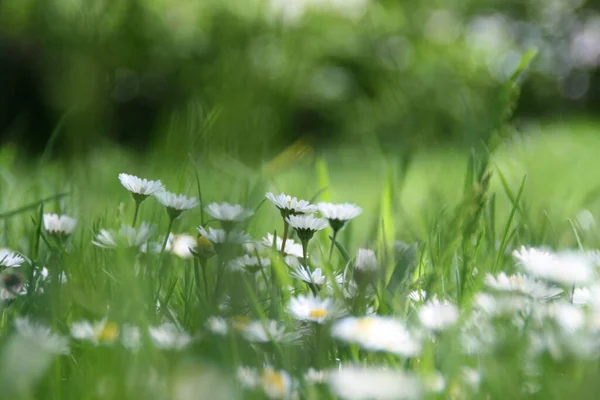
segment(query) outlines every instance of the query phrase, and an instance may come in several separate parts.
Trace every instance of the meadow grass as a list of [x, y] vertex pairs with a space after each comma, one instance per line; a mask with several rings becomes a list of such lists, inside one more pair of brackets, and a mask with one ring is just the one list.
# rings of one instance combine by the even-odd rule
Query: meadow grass
[[[2, 257], [1, 381], [3, 399], [89, 399], [350, 398], [562, 398], [567, 395], [590, 399], [597, 390], [599, 293], [596, 277], [598, 234], [589, 214], [597, 214], [597, 139], [591, 122], [574, 121], [544, 125], [509, 138], [483, 162], [459, 148], [430, 148], [415, 152], [409, 164], [374, 147], [360, 150], [342, 146], [300, 158], [294, 165], [269, 176], [226, 157], [161, 154], [158, 148], [143, 157], [110, 147], [90, 154], [83, 160], [22, 165], [9, 147], [0, 152], [2, 245], [9, 250]], [[305, 230], [289, 228], [287, 247], [260, 245], [268, 234], [285, 236], [284, 214], [265, 196], [265, 192], [283, 193], [312, 202], [355, 203], [363, 213], [348, 221], [332, 243], [332, 228], [319, 229], [309, 241]], [[198, 198], [200, 204], [173, 218], [153, 195], [143, 201], [134, 223], [135, 199], [116, 178], [122, 172], [160, 181], [172, 192]], [[205, 210], [212, 202], [240, 204], [254, 215], [234, 223], [220, 221]], [[59, 224], [66, 234], [57, 234], [48, 213], [64, 214], [78, 218], [74, 230]], [[221, 226], [231, 231], [216, 236]], [[18, 267], [8, 265], [12, 256]], [[236, 236], [239, 229], [249, 237]]]

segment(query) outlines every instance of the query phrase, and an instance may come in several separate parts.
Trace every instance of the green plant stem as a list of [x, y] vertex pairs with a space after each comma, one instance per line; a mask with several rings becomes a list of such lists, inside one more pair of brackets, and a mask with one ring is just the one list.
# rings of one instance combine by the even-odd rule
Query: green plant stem
[[139, 210], [141, 203], [141, 202], [136, 200], [135, 203], [135, 208], [134, 215], [133, 219], [132, 226], [133, 227], [135, 228], [138, 216]]
[[[285, 248], [287, 239], [289, 232], [289, 224], [284, 218], [284, 228], [282, 242], [281, 250], [280, 250], [282, 254], [285, 254]], [[274, 238], [275, 243], [276, 242], [276, 238]]]
[[158, 265], [159, 275], [159, 279], [162, 280], [164, 273], [164, 269], [162, 263], [164, 254], [170, 233], [174, 223], [175, 218], [171, 217], [170, 218], [170, 219], [166, 234], [162, 244], [161, 249], [159, 256]]
[[330, 247], [328, 259], [328, 263], [331, 264], [331, 261], [334, 248], [338, 232], [337, 230], [334, 230]]

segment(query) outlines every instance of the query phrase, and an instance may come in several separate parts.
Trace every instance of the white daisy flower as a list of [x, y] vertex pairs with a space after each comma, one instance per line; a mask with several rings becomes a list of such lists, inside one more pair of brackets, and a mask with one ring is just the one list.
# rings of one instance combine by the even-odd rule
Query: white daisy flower
[[114, 230], [107, 229], [103, 229], [97, 234], [95, 240], [91, 242], [98, 247], [107, 248], [125, 247], [127, 248], [138, 247], [147, 242], [153, 230], [153, 226], [143, 221], [138, 229], [123, 224], [117, 234]]
[[220, 221], [233, 222], [239, 222], [245, 220], [254, 214], [253, 210], [246, 209], [238, 204], [230, 204], [225, 202], [220, 204], [216, 203], [212, 203], [208, 205], [205, 209], [213, 218]]
[[263, 268], [268, 266], [271, 264], [271, 260], [268, 258], [259, 258], [255, 256], [244, 255], [228, 262], [228, 267], [232, 270], [241, 272], [246, 271], [253, 273], [259, 272]]
[[293, 269], [298, 269], [302, 267], [302, 265], [298, 258], [299, 257], [293, 256], [287, 255], [286, 257], [285, 255], [284, 261], [287, 265], [289, 267]]
[[243, 387], [248, 388], [254, 388], [258, 383], [258, 373], [253, 368], [242, 366], [237, 368], [236, 374], [239, 381]]
[[292, 271], [290, 275], [295, 278], [299, 279], [307, 283], [312, 284], [319, 286], [325, 284], [327, 279], [323, 273], [321, 268], [317, 268], [313, 271], [303, 266], [301, 266]]
[[183, 234], [178, 234], [170, 236], [170, 249], [166, 249], [164, 250], [169, 251], [173, 254], [183, 259], [189, 259], [193, 257], [193, 252], [196, 248], [197, 243], [197, 239], [191, 235]]
[[433, 331], [441, 331], [453, 325], [457, 322], [459, 316], [459, 312], [457, 307], [447, 301], [440, 302], [439, 300], [435, 299], [427, 302], [419, 309], [418, 314], [421, 323], [427, 328]]
[[150, 337], [156, 346], [161, 349], [174, 350], [180, 350], [187, 346], [191, 341], [191, 337], [186, 333], [170, 323], [166, 323], [156, 327], [151, 327], [148, 329]]
[[523, 246], [520, 249], [513, 252], [513, 256], [517, 259], [519, 266], [528, 273], [539, 278], [548, 280], [567, 285], [579, 285], [587, 283], [594, 279], [594, 264], [589, 254], [577, 252], [566, 252], [556, 253], [534, 248], [527, 248]]
[[25, 260], [23, 256], [9, 249], [4, 248], [0, 248], [0, 267], [13, 268], [19, 267]]
[[318, 209], [322, 216], [328, 220], [331, 227], [335, 232], [339, 231], [344, 226], [346, 222], [355, 218], [362, 213], [362, 208], [350, 203], [336, 204], [322, 202], [317, 204]]
[[413, 357], [419, 354], [421, 350], [421, 344], [413, 338], [405, 326], [400, 322], [392, 318], [376, 316], [369, 316], [367, 317], [347, 317], [335, 323], [332, 329], [332, 335], [338, 339], [350, 343], [355, 343], [367, 350], [382, 351], [397, 354], [406, 357]]
[[206, 322], [206, 326], [208, 330], [217, 335], [224, 336], [229, 332], [229, 327], [226, 320], [224, 318], [218, 317], [213, 316], [208, 318]]
[[285, 326], [277, 321], [271, 320], [261, 321], [263, 320], [257, 320], [255, 321], [251, 321], [240, 327], [242, 334], [246, 340], [253, 342], [264, 343], [272, 341], [285, 341], [286, 337]]
[[309, 383], [313, 384], [317, 384], [324, 383], [327, 375], [326, 376], [326, 371], [321, 370], [317, 370], [311, 367], [307, 371], [304, 375], [304, 380]]
[[265, 196], [269, 200], [280, 210], [282, 217], [286, 218], [291, 215], [295, 215], [307, 213], [312, 213], [317, 211], [317, 207], [311, 204], [305, 200], [300, 200], [295, 197], [290, 196], [282, 193], [278, 195], [274, 195], [272, 192], [267, 192]]
[[339, 368], [331, 369], [327, 375], [327, 380], [332, 391], [341, 398], [347, 400], [367, 400], [372, 399], [385, 400], [408, 399], [420, 399], [423, 394], [423, 390], [421, 382], [418, 377], [400, 370], [388, 369], [381, 367], [368, 367], [348, 365], [344, 365]]
[[422, 302], [426, 301], [428, 296], [426, 291], [425, 291], [421, 289], [417, 289], [410, 292], [408, 296], [409, 296], [409, 299], [415, 302]]
[[312, 295], [300, 295], [291, 299], [288, 308], [289, 313], [296, 319], [302, 321], [308, 321], [320, 323], [323, 323], [329, 320], [337, 318], [340, 314], [339, 311], [330, 298], [320, 299]]
[[288, 373], [282, 370], [275, 370], [271, 367], [265, 367], [259, 377], [258, 382], [268, 398], [273, 399], [289, 399], [291, 395], [292, 381]]
[[49, 353], [59, 355], [70, 354], [69, 343], [67, 339], [57, 334], [52, 332], [50, 328], [40, 324], [32, 322], [26, 317], [17, 317], [14, 322], [15, 327], [18, 334], [27, 339], [37, 346]]
[[300, 237], [300, 233], [305, 231], [314, 233], [327, 227], [327, 222], [325, 219], [316, 217], [311, 214], [307, 215], [291, 215], [286, 219], [290, 226], [297, 230]]
[[561, 288], [550, 286], [542, 282], [536, 281], [525, 275], [521, 274], [514, 274], [509, 276], [502, 272], [495, 276], [487, 273], [484, 283], [490, 288], [497, 291], [506, 292], [517, 292], [531, 297], [537, 299], [547, 299], [555, 297], [559, 295], [564, 291]]
[[251, 238], [245, 233], [241, 231], [235, 231], [227, 232], [222, 229], [208, 228], [208, 230], [201, 226], [197, 228], [197, 229], [200, 234], [214, 244], [221, 244], [225, 243], [238, 244], [243, 244], [251, 241]]
[[136, 326], [125, 324], [122, 328], [120, 337], [122, 345], [126, 348], [132, 350], [137, 350], [141, 347], [142, 341], [142, 337], [140, 328]]
[[61, 235], [66, 236], [71, 234], [75, 229], [77, 222], [75, 218], [70, 217], [66, 215], [48, 214], [43, 214], [43, 221], [44, 229], [49, 233], [57, 235]]
[[374, 251], [367, 249], [359, 249], [356, 258], [355, 263], [355, 267], [359, 270], [367, 272], [376, 272], [378, 269], [378, 265], [376, 256]]
[[82, 340], [91, 342], [95, 344], [113, 344], [118, 339], [120, 332], [120, 328], [116, 323], [109, 321], [106, 318], [91, 324], [89, 321], [82, 321], [71, 323], [71, 336], [78, 340]]
[[512, 315], [518, 312], [526, 310], [531, 306], [531, 300], [523, 296], [515, 295], [494, 295], [487, 293], [480, 293], [475, 294], [474, 301], [475, 307], [490, 316], [496, 317], [497, 316]]
[[164, 186], [160, 180], [155, 181], [151, 181], [144, 179], [139, 178], [135, 176], [123, 173], [119, 174], [119, 179], [122, 185], [136, 197], [135, 195], [140, 196], [135, 200], [142, 200], [147, 197], [154, 194], [164, 190]]
[[162, 191], [154, 194], [157, 200], [166, 208], [168, 213], [171, 218], [175, 218], [180, 215], [183, 211], [191, 209], [197, 207], [199, 204], [198, 200], [194, 197], [189, 198], [183, 194], [179, 195], [166, 191]]
[[[303, 252], [302, 245], [293, 241], [294, 240], [287, 238], [286, 245], [284, 251], [285, 254], [300, 258], [304, 257], [303, 256]], [[281, 249], [283, 241], [282, 238], [278, 237], [275, 238], [273, 234], [269, 233], [261, 242], [265, 247], [272, 248], [275, 240], [275, 247], [277, 250]]]

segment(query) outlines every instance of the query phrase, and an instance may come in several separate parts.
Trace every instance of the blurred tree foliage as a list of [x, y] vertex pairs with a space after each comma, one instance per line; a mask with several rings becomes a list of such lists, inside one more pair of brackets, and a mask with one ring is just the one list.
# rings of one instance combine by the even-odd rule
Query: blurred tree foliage
[[[156, 143], [176, 154], [207, 151], [227, 151], [255, 164], [300, 139], [321, 147], [342, 141], [358, 145], [375, 144], [395, 152], [422, 143], [471, 142], [500, 128], [511, 99], [506, 90], [506, 80], [516, 65], [510, 65], [504, 77], [491, 75], [488, 55], [494, 49], [473, 41], [466, 28], [469, 18], [495, 2], [455, 1], [277, 0], [3, 0], [0, 4], [0, 123], [1, 135], [40, 152], [50, 144], [64, 153], [80, 152], [107, 140], [115, 139], [136, 149]], [[513, 4], [517, 14], [520, 1]]]

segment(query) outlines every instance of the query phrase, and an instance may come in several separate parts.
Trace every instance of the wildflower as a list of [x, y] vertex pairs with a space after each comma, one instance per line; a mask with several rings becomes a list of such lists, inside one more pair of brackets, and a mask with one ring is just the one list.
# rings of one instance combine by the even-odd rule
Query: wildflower
[[327, 221], [321, 218], [314, 217], [313, 215], [290, 215], [286, 220], [296, 231], [299, 237], [302, 242], [310, 240], [314, 234], [314, 233], [327, 227]]
[[206, 211], [215, 219], [221, 221], [225, 230], [230, 230], [236, 222], [240, 222], [245, 220], [255, 213], [251, 210], [246, 209], [238, 204], [233, 205], [225, 202], [220, 204], [216, 203], [211, 203], [206, 207]]
[[457, 307], [446, 301], [441, 302], [437, 300], [430, 300], [419, 309], [418, 315], [422, 324], [429, 329], [435, 331], [441, 331], [453, 325], [457, 322], [459, 315]]
[[17, 317], [14, 322], [16, 330], [19, 334], [49, 353], [62, 355], [67, 354], [70, 352], [68, 341], [67, 339], [51, 331], [50, 328], [31, 321], [26, 317]]
[[317, 204], [318, 210], [328, 221], [335, 234], [342, 229], [346, 222], [355, 218], [362, 213], [362, 208], [350, 203], [336, 204], [322, 202]]
[[20, 267], [23, 262], [25, 261], [24, 257], [17, 253], [11, 250], [4, 248], [0, 248], [0, 267], [13, 268]]
[[288, 308], [290, 313], [295, 319], [303, 321], [308, 321], [320, 323], [336, 318], [339, 314], [339, 312], [336, 308], [331, 299], [325, 299], [323, 300], [311, 295], [305, 296], [301, 295], [291, 299]]
[[303, 266], [300, 266], [291, 272], [291, 276], [301, 280], [309, 284], [319, 286], [325, 284], [326, 280], [326, 276], [323, 273], [321, 268], [317, 268], [313, 271]]
[[206, 324], [207, 329], [209, 330], [214, 334], [223, 336], [227, 334], [229, 330], [229, 327], [225, 319], [218, 317], [208, 317]]
[[476, 293], [474, 300], [474, 304], [478, 309], [491, 316], [495, 316], [512, 315], [519, 311], [523, 311], [529, 307], [531, 303], [528, 299], [522, 296], [508, 295], [494, 295], [487, 293]]
[[258, 381], [258, 374], [253, 368], [241, 366], [237, 368], [237, 372], [236, 374], [239, 381], [243, 387], [248, 388], [253, 388], [257, 385]]
[[427, 292], [421, 289], [417, 289], [410, 292], [408, 296], [409, 296], [410, 300], [414, 301], [415, 302], [424, 302], [427, 298]]
[[199, 205], [198, 200], [194, 197], [189, 198], [184, 195], [179, 195], [166, 191], [162, 191], [154, 194], [157, 200], [165, 207], [170, 218], [173, 219], [177, 218], [183, 211], [188, 210], [194, 208]]
[[267, 192], [265, 196], [269, 200], [280, 210], [281, 215], [284, 219], [291, 215], [296, 215], [308, 213], [312, 213], [317, 211], [317, 207], [304, 200], [300, 200], [295, 197], [290, 196], [282, 193], [278, 195], [274, 195], [272, 192]]
[[417, 399], [421, 398], [423, 390], [422, 385], [418, 377], [399, 370], [387, 369], [380, 367], [365, 367], [349, 365], [345, 365], [337, 369], [331, 369], [327, 375], [327, 381], [332, 391], [341, 398], [347, 400], [360, 400], [377, 399], [382, 400], [405, 399]]
[[249, 236], [245, 233], [241, 231], [237, 231], [227, 232], [221, 229], [210, 228], [209, 227], [207, 231], [204, 227], [200, 226], [197, 229], [200, 234], [214, 244], [221, 244], [226, 243], [237, 244], [241, 244], [249, 242], [251, 240]]
[[133, 350], [137, 350], [141, 345], [141, 332], [139, 327], [127, 324], [123, 324], [121, 332], [121, 342], [124, 347]]
[[66, 215], [48, 214], [43, 214], [43, 221], [44, 229], [49, 233], [60, 236], [67, 236], [71, 234], [75, 229], [77, 222], [75, 218], [70, 217]]
[[375, 254], [372, 250], [366, 249], [359, 249], [355, 260], [354, 277], [355, 281], [360, 284], [365, 284], [373, 281], [376, 277], [378, 273], [378, 266], [377, 259]]
[[156, 327], [150, 327], [149, 330], [150, 337], [156, 346], [161, 349], [170, 349], [179, 350], [187, 346], [191, 341], [191, 337], [186, 333], [177, 328], [176, 326], [170, 323], [166, 323]]
[[253, 342], [265, 343], [272, 341], [285, 341], [288, 336], [285, 334], [285, 326], [278, 322], [273, 320], [257, 320], [255, 321], [251, 321], [245, 324], [241, 329], [242, 334], [248, 341]]
[[567, 285], [576, 285], [588, 283], [594, 276], [593, 262], [589, 254], [573, 252], [554, 253], [547, 251], [534, 248], [527, 248], [523, 246], [520, 249], [513, 252], [513, 257], [516, 258], [520, 266], [528, 273], [537, 277], [548, 280]]
[[259, 258], [254, 256], [244, 255], [232, 260], [228, 263], [228, 267], [233, 270], [238, 271], [247, 271], [251, 273], [257, 273], [263, 268], [271, 264], [271, 260], [267, 258]]
[[154, 181], [147, 180], [145, 179], [141, 179], [135, 176], [122, 173], [118, 175], [121, 183], [127, 190], [131, 192], [133, 196], [136, 201], [142, 201], [149, 196], [150, 196], [164, 190], [164, 186], [160, 180]]
[[307, 371], [304, 375], [304, 379], [309, 383], [314, 384], [320, 384], [325, 382], [326, 376], [326, 371], [321, 370], [317, 370], [311, 367]]
[[332, 329], [332, 335], [340, 340], [350, 343], [355, 343], [367, 350], [382, 351], [397, 354], [406, 357], [412, 357], [418, 355], [421, 350], [421, 346], [419, 342], [414, 339], [404, 325], [400, 322], [388, 317], [369, 316], [367, 317], [347, 317], [335, 323]]
[[197, 240], [193, 236], [185, 234], [171, 235], [171, 242], [170, 249], [164, 249], [169, 251], [179, 257], [184, 259], [188, 259], [193, 257], [193, 253], [196, 249], [197, 244]]
[[87, 321], [74, 322], [71, 326], [71, 335], [76, 339], [89, 341], [95, 344], [113, 344], [119, 337], [120, 330], [117, 324], [106, 319], [104, 319], [93, 324]]
[[139, 247], [146, 242], [147, 242], [153, 230], [151, 225], [145, 222], [144, 221], [138, 229], [128, 226], [122, 225], [118, 233], [112, 230], [107, 229], [103, 229], [97, 234], [95, 240], [91, 242], [98, 247], [107, 248], [125, 247], [128, 248]]
[[521, 274], [507, 275], [503, 272], [502, 272], [495, 276], [487, 274], [485, 278], [485, 284], [492, 289], [502, 292], [517, 292], [531, 297], [535, 299], [547, 299], [555, 297], [561, 294], [563, 290], [557, 287], [549, 286], [542, 282], [536, 281], [525, 275]]
[[279, 371], [275, 370], [271, 367], [265, 367], [259, 377], [258, 381], [266, 396], [271, 399], [289, 398], [291, 392], [292, 382], [290, 377], [287, 372], [280, 370]]
[[[285, 254], [300, 258], [303, 258], [303, 253], [302, 244], [296, 243], [291, 239], [287, 239], [286, 244], [284, 251]], [[262, 244], [267, 247], [272, 248], [275, 246], [276, 249], [281, 249], [283, 241], [280, 237], [276, 237], [272, 234], [269, 233], [262, 241]]]

